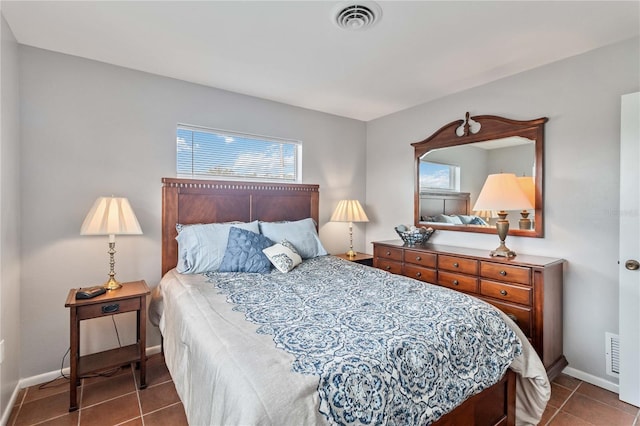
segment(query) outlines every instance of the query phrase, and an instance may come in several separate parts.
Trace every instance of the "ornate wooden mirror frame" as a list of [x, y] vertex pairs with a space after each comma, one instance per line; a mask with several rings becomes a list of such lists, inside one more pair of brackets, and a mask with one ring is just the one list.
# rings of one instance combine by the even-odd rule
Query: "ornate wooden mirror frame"
[[[496, 234], [496, 228], [492, 226], [460, 225], [421, 221], [420, 172], [420, 162], [424, 155], [433, 150], [512, 137], [522, 137], [534, 141], [535, 171], [534, 183], [535, 187], [535, 211], [532, 229], [521, 229], [510, 227], [509, 235], [532, 237], [544, 237], [544, 199], [543, 195], [544, 169], [544, 125], [549, 119], [545, 117], [527, 121], [519, 121], [491, 115], [485, 115], [470, 117], [468, 111], [464, 120], [456, 120], [442, 127], [425, 140], [410, 144], [415, 148], [414, 217], [414, 224], [423, 226], [427, 225], [435, 229], [469, 232]], [[469, 211], [473, 206], [468, 206]]]

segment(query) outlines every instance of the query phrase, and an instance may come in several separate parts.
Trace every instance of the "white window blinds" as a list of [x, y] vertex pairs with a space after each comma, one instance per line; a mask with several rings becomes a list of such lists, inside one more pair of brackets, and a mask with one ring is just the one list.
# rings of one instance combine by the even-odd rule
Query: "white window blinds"
[[300, 166], [301, 162], [301, 143], [297, 141], [243, 134], [189, 126], [179, 125], [177, 129], [177, 177], [196, 178], [229, 179], [240, 179], [262, 181], [301, 182]]

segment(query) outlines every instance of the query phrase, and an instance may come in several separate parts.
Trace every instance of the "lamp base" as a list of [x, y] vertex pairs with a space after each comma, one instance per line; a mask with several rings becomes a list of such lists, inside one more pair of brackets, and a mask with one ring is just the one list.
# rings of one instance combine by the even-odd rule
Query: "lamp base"
[[512, 250], [509, 249], [504, 243], [505, 242], [501, 242], [500, 246], [491, 252], [490, 255], [493, 257], [502, 257], [511, 258], [516, 257], [516, 253]]
[[525, 210], [524, 210], [519, 214], [521, 214], [521, 218], [519, 221], [519, 229], [521, 229], [528, 230], [532, 228], [532, 223], [531, 219], [528, 218], [529, 214], [529, 212]]
[[115, 279], [114, 277], [110, 277], [110, 278], [103, 286], [105, 289], [110, 290], [116, 290], [122, 287], [122, 284], [116, 280]]
[[349, 259], [354, 259], [356, 257], [357, 253], [351, 249], [345, 253]]
[[506, 247], [505, 242], [509, 229], [509, 222], [506, 218], [507, 214], [505, 211], [499, 211], [498, 214], [499, 218], [496, 223], [496, 228], [500, 241], [499, 247], [492, 251], [491, 251], [490, 255], [493, 257], [504, 257], [511, 258], [516, 256], [515, 252]]

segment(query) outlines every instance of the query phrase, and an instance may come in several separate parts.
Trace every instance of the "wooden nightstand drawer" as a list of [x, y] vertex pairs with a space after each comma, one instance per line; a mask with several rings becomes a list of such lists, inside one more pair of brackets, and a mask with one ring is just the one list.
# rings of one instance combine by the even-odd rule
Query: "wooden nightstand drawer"
[[480, 274], [482, 277], [504, 281], [530, 285], [531, 283], [531, 272], [530, 268], [507, 265], [483, 261], [480, 265]]
[[404, 273], [405, 276], [420, 280], [425, 282], [434, 283], [437, 281], [437, 275], [436, 270], [407, 264], [405, 264]]
[[437, 256], [432, 253], [428, 253], [417, 251], [409, 250], [405, 250], [404, 259], [405, 263], [409, 263], [423, 266], [431, 268], [435, 268], [437, 261]]
[[478, 261], [470, 259], [462, 258], [451, 256], [440, 255], [438, 258], [438, 269], [443, 269], [448, 271], [459, 272], [467, 274], [472, 274], [474, 275], [478, 273]]
[[500, 302], [492, 299], [481, 298], [506, 313], [521, 329], [527, 337], [532, 337], [531, 326], [531, 310], [532, 309]]
[[492, 297], [506, 301], [528, 305], [532, 305], [532, 290], [530, 287], [526, 287], [513, 285], [481, 279], [480, 284], [480, 294], [487, 296]]
[[378, 258], [377, 261], [377, 268], [396, 274], [402, 274], [402, 263], [394, 261], [383, 259]]
[[399, 248], [394, 248], [382, 246], [376, 246], [374, 252], [374, 256], [376, 257], [393, 260], [399, 261], [403, 261], [403, 250]]
[[139, 310], [141, 309], [140, 298], [134, 298], [132, 299], [109, 301], [103, 303], [81, 306], [77, 307], [78, 320], [83, 320], [108, 315], [110, 315]]
[[452, 273], [440, 271], [438, 271], [438, 284], [457, 290], [462, 291], [476, 293], [478, 284], [478, 279], [474, 277]]

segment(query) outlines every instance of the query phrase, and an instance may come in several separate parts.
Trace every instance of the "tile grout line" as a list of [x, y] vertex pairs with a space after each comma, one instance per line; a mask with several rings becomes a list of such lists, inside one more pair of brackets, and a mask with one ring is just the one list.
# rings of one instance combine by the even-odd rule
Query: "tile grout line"
[[[576, 393], [578, 389], [582, 384], [582, 380], [563, 402], [557, 409], [557, 410], [549, 420], [546, 424], [546, 425], [550, 425], [557, 415], [561, 412], [562, 408], [566, 405], [570, 398]], [[560, 386], [566, 389], [570, 390], [570, 389], [556, 383], [556, 385]]]
[[140, 416], [141, 421], [143, 426], [145, 425], [143, 413], [141, 405], [141, 401], [140, 394], [139, 384], [136, 377], [135, 370], [136, 369], [132, 369], [132, 372], [134, 381], [134, 385], [136, 390], [136, 394], [138, 405]]
[[18, 404], [15, 404], [14, 405], [14, 409], [16, 405], [17, 405], [17, 411], [14, 418], [12, 424], [9, 426], [14, 426], [23, 407], [24, 401], [26, 398], [27, 393], [29, 388], [26, 388], [24, 394], [23, 394], [21, 399]]

